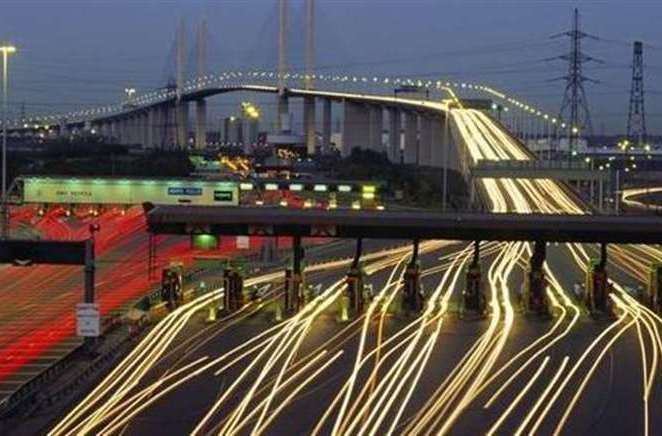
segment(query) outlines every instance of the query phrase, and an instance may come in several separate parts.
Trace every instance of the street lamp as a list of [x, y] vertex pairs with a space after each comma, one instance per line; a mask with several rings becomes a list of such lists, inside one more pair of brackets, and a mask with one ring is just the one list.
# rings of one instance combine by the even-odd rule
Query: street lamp
[[134, 88], [125, 88], [124, 91], [127, 97], [127, 103], [128, 105], [132, 105], [133, 103], [133, 97], [136, 92], [136, 89]]
[[7, 175], [7, 164], [6, 160], [7, 148], [7, 138], [8, 112], [7, 108], [8, 82], [8, 56], [16, 52], [16, 47], [9, 44], [5, 44], [0, 47], [3, 60], [3, 98], [2, 111], [3, 129], [2, 152], [2, 217], [3, 221], [2, 226], [2, 235], [3, 239], [7, 239], [9, 231], [8, 214], [6, 201]]

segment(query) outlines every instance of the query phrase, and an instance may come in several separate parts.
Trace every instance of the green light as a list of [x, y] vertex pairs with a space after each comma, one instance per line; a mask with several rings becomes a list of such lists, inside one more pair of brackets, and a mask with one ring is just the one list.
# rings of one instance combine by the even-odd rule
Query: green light
[[218, 239], [215, 235], [207, 234], [198, 234], [193, 236], [192, 242], [193, 248], [205, 250], [211, 250], [217, 248], [218, 244]]
[[318, 184], [314, 185], [314, 191], [317, 192], [327, 192], [328, 188], [329, 187], [325, 184]]
[[301, 184], [290, 184], [289, 187], [290, 191], [302, 191], [303, 189], [303, 185]]
[[338, 187], [338, 191], [348, 193], [346, 192], [351, 192], [352, 188], [350, 185], [339, 185]]

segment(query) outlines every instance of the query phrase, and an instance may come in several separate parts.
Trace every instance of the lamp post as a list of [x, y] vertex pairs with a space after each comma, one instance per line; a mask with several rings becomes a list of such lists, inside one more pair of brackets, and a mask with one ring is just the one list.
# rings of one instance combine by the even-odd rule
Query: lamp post
[[7, 191], [7, 138], [8, 112], [7, 108], [8, 84], [8, 56], [16, 52], [16, 48], [9, 44], [3, 44], [0, 48], [3, 60], [3, 93], [2, 116], [3, 123], [2, 156], [2, 217], [3, 221], [2, 226], [2, 238], [7, 240], [9, 233], [8, 212], [6, 199]]

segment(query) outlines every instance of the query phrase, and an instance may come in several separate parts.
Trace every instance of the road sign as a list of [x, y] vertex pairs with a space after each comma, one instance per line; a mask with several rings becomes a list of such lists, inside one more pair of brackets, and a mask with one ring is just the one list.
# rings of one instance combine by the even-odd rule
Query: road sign
[[100, 318], [99, 305], [95, 303], [80, 303], [76, 305], [77, 335], [80, 337], [98, 337], [100, 334]]
[[239, 249], [249, 249], [250, 247], [250, 238], [247, 236], [241, 236], [241, 235], [236, 237], [236, 248]]
[[43, 263], [52, 264], [81, 265], [85, 263], [85, 241], [55, 241], [43, 240], [39, 241], [29, 240], [5, 240], [0, 242], [0, 263], [12, 263], [18, 266], [26, 266]]

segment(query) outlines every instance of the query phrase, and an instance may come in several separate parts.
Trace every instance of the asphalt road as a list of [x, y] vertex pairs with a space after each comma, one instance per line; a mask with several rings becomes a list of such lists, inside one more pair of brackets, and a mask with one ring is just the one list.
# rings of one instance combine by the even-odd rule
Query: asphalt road
[[[442, 413], [430, 414], [425, 430], [440, 430], [444, 422], [452, 422], [448, 432], [460, 435], [479, 434], [494, 430], [496, 434], [515, 434], [540, 397], [546, 395], [536, 411], [541, 412], [555, 392], [560, 392], [537, 429], [536, 434], [551, 434], [580, 388], [581, 392], [562, 429], [564, 434], [644, 434], [644, 414], [641, 349], [636, 324], [632, 325], [607, 348], [604, 343], [614, 336], [616, 318], [593, 319], [583, 312], [574, 319], [570, 312], [543, 319], [516, 311], [510, 330], [503, 330], [506, 321], [501, 320], [496, 331], [503, 334], [502, 348], [490, 354], [499, 341], [497, 333], [487, 344], [485, 353], [477, 354], [472, 346], [482, 343], [494, 317], [458, 316], [457, 311], [464, 280], [462, 275], [453, 288], [449, 309], [423, 365], [415, 359], [423, 354], [423, 346], [415, 347], [394, 380], [407, 379], [401, 389], [382, 396], [375, 395], [352, 431], [358, 431], [371, 413], [386, 410], [383, 424], [373, 428], [380, 435], [390, 428], [396, 433], [412, 432], [412, 427], [433, 402], [446, 407]], [[153, 403], [116, 430], [128, 435], [164, 434], [175, 435], [190, 433], [220, 397], [230, 393], [204, 426], [204, 432], [218, 432], [248, 395], [255, 394], [238, 421], [246, 425], [236, 430], [241, 434], [248, 434], [257, 420], [249, 415], [267, 395], [283, 364], [282, 358], [260, 383], [254, 384], [262, 366], [232, 387], [257, 355], [253, 354], [217, 376], [213, 373], [221, 364], [199, 374], [160, 397], [158, 392], [182, 376], [175, 377], [145, 398], [156, 397]], [[294, 367], [324, 349], [328, 351], [320, 365], [338, 350], [344, 352], [290, 400], [286, 398], [299, 387], [298, 383], [289, 384], [279, 392], [269, 410], [274, 411], [282, 402], [284, 406], [265, 430], [267, 434], [310, 434], [351, 376], [361, 341], [361, 323], [339, 322], [336, 306], [332, 305], [314, 318], [290, 364]], [[222, 321], [208, 325], [204, 310], [192, 317], [159, 361], [140, 381], [132, 392], [138, 392], [197, 359], [217, 357], [236, 349], [275, 325], [273, 308], [267, 307], [237, 321]], [[564, 246], [551, 246], [548, 250], [548, 261], [564, 289], [571, 290], [574, 282], [582, 279], [581, 272]], [[412, 327], [418, 317], [397, 312], [385, 315], [381, 343]], [[648, 405], [650, 435], [662, 432], [660, 384], [655, 380]], [[386, 348], [373, 387], [379, 394], [378, 384], [399, 368], [407, 345], [387, 356]], [[321, 273], [309, 274], [308, 281], [326, 288], [342, 278], [347, 268], [338, 268]], [[440, 248], [419, 258], [423, 271], [439, 266], [439, 257], [459, 250], [457, 246]], [[507, 280], [508, 290], [514, 305], [524, 277], [517, 267]], [[378, 342], [378, 315], [369, 323], [363, 350], [372, 350]], [[369, 281], [377, 291], [386, 283], [391, 271], [390, 267], [371, 275]], [[430, 293], [444, 275], [442, 270], [423, 278], [423, 286]], [[369, 385], [369, 369], [358, 372], [354, 384], [355, 393]], [[455, 371], [468, 367], [466, 357], [476, 357], [476, 369], [460, 380]], [[330, 434], [337, 416], [337, 408], [319, 429], [319, 434]], [[477, 393], [471, 391], [472, 382], [481, 378], [481, 368], [488, 368], [483, 382], [490, 380]], [[483, 274], [499, 259], [491, 253], [482, 260]], [[615, 269], [611, 274], [620, 281], [634, 284], [634, 279]], [[452, 400], [440, 399], [439, 390], [450, 395], [449, 386], [459, 386]], [[409, 366], [421, 370], [414, 382], [405, 375]], [[432, 323], [422, 330], [424, 338], [431, 338], [434, 330]], [[483, 406], [504, 385], [503, 393], [488, 407]], [[508, 367], [508, 361], [528, 347], [529, 351]], [[563, 390], [558, 388], [567, 375], [569, 379]], [[384, 406], [392, 397], [393, 402], [388, 411]], [[396, 418], [400, 404], [405, 404], [402, 413]], [[598, 362], [593, 373], [588, 374], [594, 362]], [[365, 403], [365, 398], [355, 404], [359, 407]], [[492, 358], [494, 362], [488, 367], [486, 361]], [[594, 345], [601, 334], [604, 340]], [[352, 254], [350, 244], [345, 254]], [[558, 370], [560, 375], [553, 385]]]

